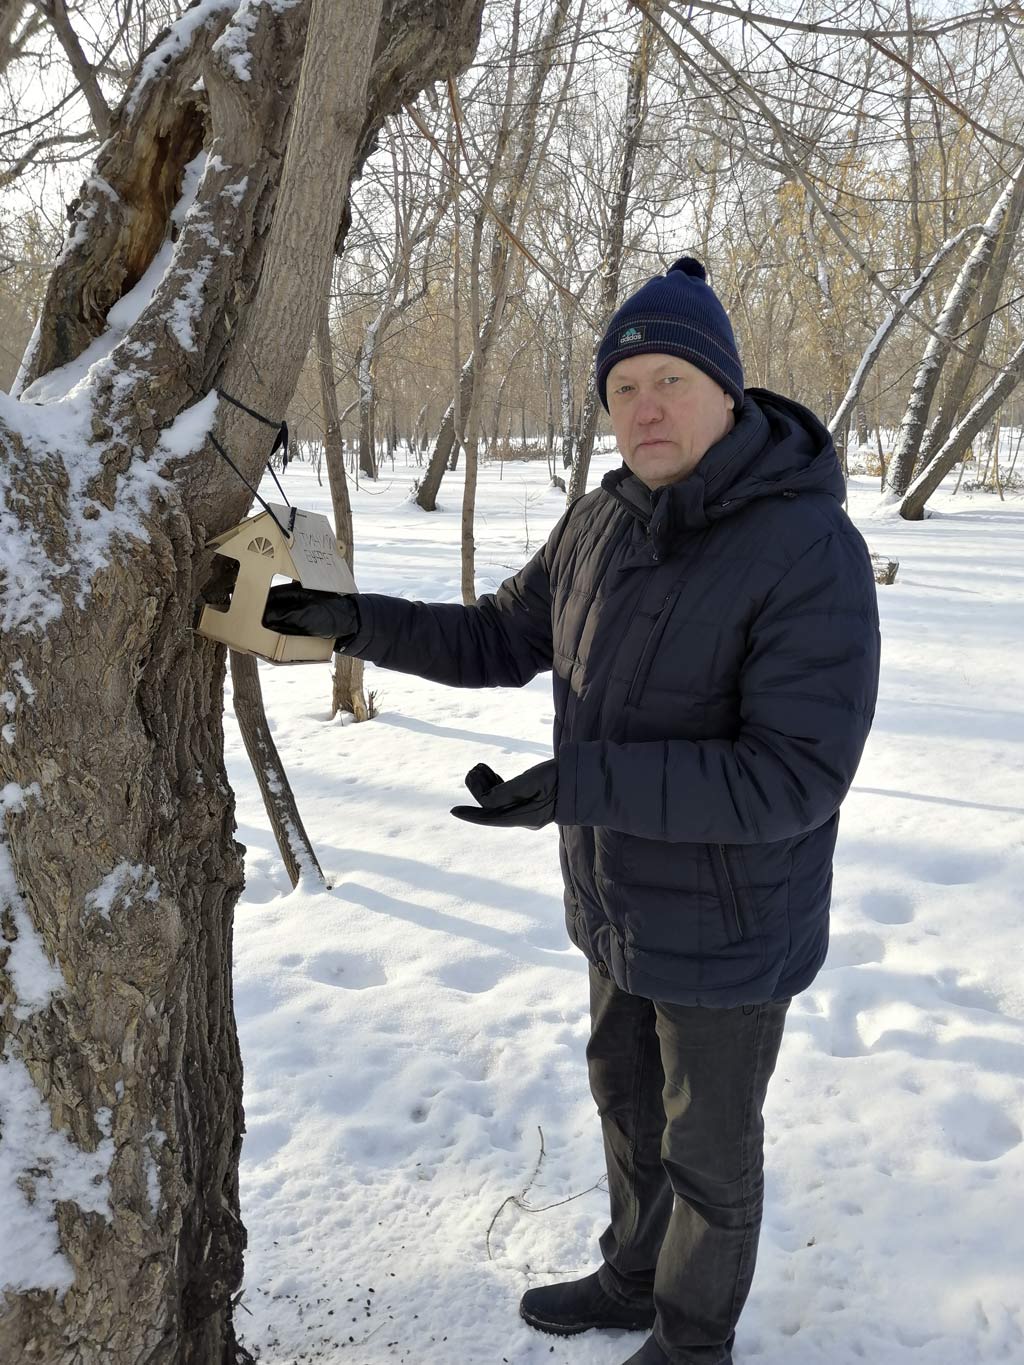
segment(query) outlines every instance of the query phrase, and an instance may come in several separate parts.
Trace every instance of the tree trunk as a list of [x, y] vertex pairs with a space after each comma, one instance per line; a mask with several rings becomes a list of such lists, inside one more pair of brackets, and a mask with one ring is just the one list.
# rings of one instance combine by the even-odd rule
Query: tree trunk
[[[517, 152], [507, 177], [507, 188], [496, 215], [508, 224], [517, 210], [520, 217], [529, 209], [537, 178], [527, 174], [536, 149], [537, 120], [544, 86], [557, 55], [560, 36], [568, 12], [566, 0], [556, 0], [549, 17], [541, 49], [535, 57], [531, 82], [524, 96], [522, 117], [518, 129]], [[461, 412], [468, 412], [476, 388], [484, 382], [492, 343], [500, 333], [511, 279], [511, 246], [497, 230], [491, 242], [490, 273], [490, 300], [479, 331], [474, 335], [472, 352], [465, 364], [456, 397]], [[426, 475], [418, 487], [415, 502], [429, 512], [436, 509], [436, 496], [446, 468], [454, 468], [457, 462], [455, 403], [445, 415]], [[511, 97], [514, 81], [516, 42], [514, 38], [506, 90], [505, 108], [496, 151], [492, 157], [483, 198], [489, 200], [496, 185], [511, 134]], [[482, 208], [476, 216], [474, 235], [479, 240], [485, 212]]]
[[[325, 428], [324, 449], [338, 549], [354, 576], [354, 531], [351, 504], [344, 462], [344, 447], [338, 410], [329, 319], [329, 296], [326, 291], [317, 312], [315, 344], [320, 380], [320, 388]], [[350, 713], [360, 722], [369, 719], [363, 687], [364, 660], [336, 652], [334, 659], [331, 718], [343, 711]]]
[[549, 477], [555, 478], [554, 452], [555, 434], [555, 412], [553, 378], [553, 369], [550, 348], [545, 347], [543, 351], [544, 375], [546, 406], [546, 422], [545, 431], [547, 460]]
[[[296, 384], [352, 179], [383, 118], [471, 56], [479, 26], [479, 0], [390, 0], [382, 21], [379, 0], [249, 7], [217, 52], [211, 46], [233, 17], [230, 7], [184, 18], [159, 63], [150, 54], [117, 112], [51, 280], [27, 376], [37, 381], [22, 404], [0, 394], [0, 467], [5, 543], [28, 577], [0, 584], [0, 694], [9, 694], [0, 746], [0, 1103], [3, 1147], [21, 1223], [39, 1254], [8, 1267], [0, 1311], [0, 1359], [32, 1365], [216, 1365], [240, 1359], [231, 1316], [245, 1248], [236, 1177], [242, 1130], [241, 1073], [231, 999], [232, 914], [243, 876], [224, 764], [221, 714], [226, 650], [191, 631], [199, 599], [217, 595], [208, 538], [240, 520], [251, 495], [205, 443], [212, 421], [248, 479], [258, 481], [268, 453], [262, 427], [206, 396], [215, 382], [269, 416], [283, 412]], [[106, 330], [106, 312], [156, 261], [159, 277], [149, 306], [68, 397], [78, 372], [57, 373]], [[170, 219], [188, 164], [205, 145], [217, 153], [190, 174], [196, 200], [171, 243]]]
[[946, 300], [917, 372], [889, 468], [889, 482], [892, 490], [902, 495], [907, 494], [925, 431], [935, 393], [954, 342], [955, 335], [984, 279], [1000, 237], [1001, 228], [1019, 191], [1024, 172], [1022, 162], [995, 202], [979, 239], [969, 254]]
[[386, 311], [384, 307], [366, 328], [360, 349], [357, 367], [357, 381], [359, 397], [359, 461], [362, 474], [374, 481], [378, 475], [378, 465], [376, 451], [376, 349]]
[[[620, 282], [625, 225], [632, 185], [635, 160], [646, 119], [646, 90], [651, 32], [650, 22], [645, 19], [631, 64], [628, 81], [621, 161], [615, 195], [610, 213], [609, 240], [602, 277], [598, 317], [602, 320], [602, 332], [615, 310]], [[595, 341], [574, 455], [567, 500], [571, 504], [585, 493], [597, 424], [599, 399], [596, 388], [594, 365], [600, 340], [600, 335]]]
[[[415, 501], [424, 511], [436, 511], [436, 500], [442, 479], [455, 445], [455, 402], [449, 404], [443, 416], [425, 474], [418, 483]], [[460, 406], [466, 411], [472, 398], [474, 357], [472, 354], [463, 366], [460, 381]]]
[[574, 421], [572, 379], [572, 348], [575, 305], [559, 296], [558, 305], [561, 328], [561, 339], [559, 373], [560, 414], [561, 424], [561, 452], [563, 469], [571, 469], [574, 457]]
[[311, 889], [323, 889], [326, 885], [323, 873], [298, 811], [288, 776], [281, 761], [266, 718], [256, 657], [229, 650], [233, 705], [245, 747], [254, 771], [277, 844], [293, 889], [302, 881], [311, 885]]
[[1024, 208], [1024, 175], [1018, 183], [1000, 230], [998, 238], [976, 307], [973, 311], [974, 321], [963, 341], [963, 349], [958, 353], [953, 373], [944, 385], [935, 417], [924, 435], [915, 467], [919, 470], [929, 463], [932, 455], [947, 439], [971, 388], [997, 306], [1017, 245]]
[[417, 416], [413, 436], [413, 444], [418, 463], [421, 462], [419, 458], [425, 450], [427, 441], [426, 434], [426, 422], [429, 404], [425, 402], [421, 407]]
[[[461, 587], [463, 603], [469, 606], [476, 604], [475, 579], [475, 541], [474, 537], [475, 505], [478, 477], [479, 439], [481, 399], [481, 383], [478, 377], [474, 383], [469, 412], [466, 414], [463, 434], [466, 462], [461, 524]], [[474, 236], [470, 275], [471, 330], [476, 338], [480, 333], [480, 251], [482, 234], [478, 231]]]
[[943, 446], [934, 455], [929, 465], [912, 483], [900, 506], [900, 515], [907, 520], [922, 520], [927, 500], [938, 487], [945, 476], [965, 454], [970, 443], [1000, 409], [1024, 378], [1024, 344], [1022, 344], [1006, 366], [979, 397], [962, 420], [952, 431]]
[[863, 401], [858, 401], [855, 412], [856, 435], [858, 447], [861, 449], [868, 444], [869, 433], [866, 410]]

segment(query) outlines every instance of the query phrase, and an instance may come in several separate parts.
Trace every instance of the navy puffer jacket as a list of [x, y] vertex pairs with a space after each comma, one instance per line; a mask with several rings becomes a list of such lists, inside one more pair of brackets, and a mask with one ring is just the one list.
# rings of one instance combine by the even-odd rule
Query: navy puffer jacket
[[569, 934], [592, 962], [626, 991], [659, 1000], [722, 1007], [786, 998], [809, 986], [826, 956], [833, 857], [841, 805], [856, 772], [876, 706], [880, 647], [875, 583], [865, 543], [843, 509], [844, 480], [829, 433], [805, 407], [765, 390], [749, 389], [736, 424], [685, 480], [651, 492], [623, 466], [566, 511], [543, 548], [520, 572], [471, 608], [364, 594], [359, 598], [361, 629], [345, 650], [381, 665], [456, 686], [521, 686], [539, 672], [553, 668], [560, 846]]

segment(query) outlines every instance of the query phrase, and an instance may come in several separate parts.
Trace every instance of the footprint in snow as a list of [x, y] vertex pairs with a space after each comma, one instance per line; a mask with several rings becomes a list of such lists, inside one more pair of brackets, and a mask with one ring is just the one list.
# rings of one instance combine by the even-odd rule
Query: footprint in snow
[[953, 969], [946, 969], [934, 974], [938, 986], [937, 995], [943, 1002], [967, 1008], [1000, 1015], [1004, 1013], [1000, 1000], [983, 986], [976, 984], [962, 984]]
[[387, 984], [387, 976], [380, 964], [369, 958], [336, 952], [325, 952], [309, 958], [306, 965], [306, 974], [311, 979], [331, 986], [354, 990]]
[[949, 1135], [952, 1151], [973, 1161], [988, 1162], [1000, 1158], [1024, 1141], [1024, 1136], [1018, 1124], [995, 1103], [965, 1093], [946, 1103], [941, 1110], [943, 1127]]
[[460, 992], [471, 994], [482, 994], [492, 989], [509, 973], [509, 959], [504, 955], [471, 957], [446, 964], [435, 973], [440, 983]]
[[884, 955], [884, 944], [881, 938], [871, 932], [857, 931], [849, 933], [832, 935], [824, 970], [874, 963], [882, 963]]
[[997, 853], [967, 852], [938, 853], [930, 858], [921, 866], [918, 875], [921, 879], [940, 885], [957, 885], [973, 883], [998, 873], [1003, 864], [1003, 858]]
[[911, 923], [915, 917], [914, 907], [909, 899], [900, 893], [882, 890], [875, 890], [865, 895], [862, 901], [862, 908], [865, 915], [877, 923], [889, 925]]

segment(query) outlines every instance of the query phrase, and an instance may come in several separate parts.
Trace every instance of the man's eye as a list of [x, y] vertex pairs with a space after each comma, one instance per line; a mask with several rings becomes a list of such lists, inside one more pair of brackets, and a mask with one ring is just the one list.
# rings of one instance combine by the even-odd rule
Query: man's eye
[[680, 376], [676, 375], [669, 375], [665, 377], [664, 383], [673, 384], [679, 381]]

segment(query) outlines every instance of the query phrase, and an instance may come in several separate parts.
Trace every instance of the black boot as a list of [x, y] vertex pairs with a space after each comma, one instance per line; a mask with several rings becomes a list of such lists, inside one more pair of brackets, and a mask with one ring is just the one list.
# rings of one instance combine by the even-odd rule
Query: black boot
[[596, 1272], [579, 1280], [530, 1289], [523, 1295], [520, 1305], [521, 1316], [530, 1325], [544, 1332], [560, 1335], [572, 1335], [594, 1328], [614, 1328], [628, 1330], [647, 1330], [655, 1321], [653, 1302], [648, 1305], [626, 1305], [606, 1294]]
[[625, 1361], [623, 1365], [669, 1365], [669, 1359], [652, 1335], [647, 1340], [638, 1352]]

